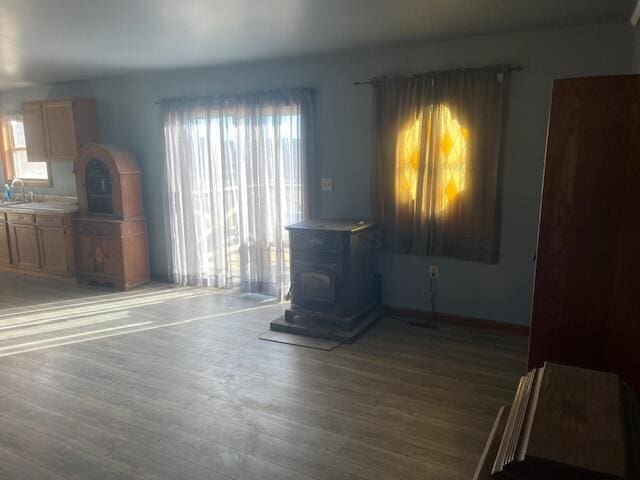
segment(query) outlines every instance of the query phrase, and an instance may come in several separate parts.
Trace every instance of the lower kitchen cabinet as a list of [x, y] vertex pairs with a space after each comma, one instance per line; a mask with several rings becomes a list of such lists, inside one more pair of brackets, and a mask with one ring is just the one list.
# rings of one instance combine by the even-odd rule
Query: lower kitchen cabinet
[[41, 260], [41, 266], [42, 270], [48, 273], [68, 275], [72, 273], [71, 269], [73, 257], [73, 253], [68, 248], [68, 233], [65, 228], [57, 227], [39, 227], [39, 233]]
[[10, 266], [12, 261], [11, 256], [10, 244], [9, 237], [9, 228], [8, 224], [4, 220], [4, 214], [0, 212], [0, 265], [5, 266]]
[[38, 233], [35, 225], [28, 225], [14, 224], [12, 227], [12, 245], [11, 245], [15, 266], [20, 268], [35, 269], [40, 269], [40, 258], [38, 240]]
[[41, 214], [6, 212], [0, 211], [0, 267], [33, 274], [38, 274], [50, 276], [71, 277], [75, 276], [75, 262], [73, 248], [71, 214]]

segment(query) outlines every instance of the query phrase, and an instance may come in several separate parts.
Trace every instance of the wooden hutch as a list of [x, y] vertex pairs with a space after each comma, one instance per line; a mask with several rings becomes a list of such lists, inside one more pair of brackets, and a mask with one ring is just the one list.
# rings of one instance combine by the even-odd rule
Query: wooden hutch
[[149, 282], [149, 270], [147, 228], [143, 210], [141, 184], [141, 171], [133, 155], [124, 149], [109, 145], [91, 143], [84, 146], [77, 155], [74, 167], [76, 178], [79, 212], [74, 220], [76, 263], [77, 274], [79, 283], [110, 284], [121, 290], [127, 290]]
[[579, 367], [618, 373], [623, 381], [640, 393], [640, 230], [638, 224], [638, 207], [640, 200], [640, 74], [555, 80], [553, 87], [547, 144], [536, 262], [529, 354], [529, 369], [540, 367], [547, 361]]

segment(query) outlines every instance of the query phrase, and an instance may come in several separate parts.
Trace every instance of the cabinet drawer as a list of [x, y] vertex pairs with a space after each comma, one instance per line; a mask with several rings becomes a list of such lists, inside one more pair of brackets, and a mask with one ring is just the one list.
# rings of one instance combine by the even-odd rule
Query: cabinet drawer
[[55, 215], [37, 215], [37, 224], [43, 226], [63, 226], [64, 222], [63, 216]]
[[93, 223], [76, 223], [75, 230], [78, 235], [98, 237], [104, 236], [105, 237], [115, 237], [120, 235], [119, 224]]
[[8, 215], [10, 222], [16, 224], [32, 225], [36, 222], [33, 214], [12, 213]]

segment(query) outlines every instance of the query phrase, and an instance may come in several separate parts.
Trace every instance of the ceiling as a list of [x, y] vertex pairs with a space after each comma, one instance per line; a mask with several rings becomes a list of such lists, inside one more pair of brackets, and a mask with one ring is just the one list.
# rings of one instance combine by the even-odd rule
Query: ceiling
[[84, 79], [148, 69], [163, 69], [215, 64], [300, 55], [423, 39], [628, 20], [636, 0], [0, 0], [0, 90], [29, 84]]

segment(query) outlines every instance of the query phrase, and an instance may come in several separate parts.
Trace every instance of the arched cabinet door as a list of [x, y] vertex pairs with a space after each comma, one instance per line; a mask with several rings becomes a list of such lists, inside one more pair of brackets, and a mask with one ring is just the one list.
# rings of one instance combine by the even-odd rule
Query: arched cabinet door
[[108, 167], [104, 160], [98, 157], [92, 157], [87, 163], [85, 171], [85, 183], [88, 213], [93, 214], [106, 214], [111, 215], [114, 213], [112, 184], [111, 175]]

